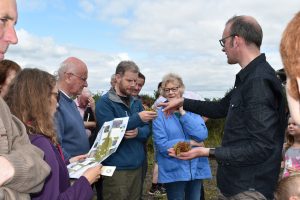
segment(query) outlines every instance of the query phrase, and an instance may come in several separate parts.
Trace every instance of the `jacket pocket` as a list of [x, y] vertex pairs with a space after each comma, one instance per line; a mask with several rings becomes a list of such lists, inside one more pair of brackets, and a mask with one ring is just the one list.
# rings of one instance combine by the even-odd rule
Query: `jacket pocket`
[[180, 163], [180, 161], [172, 158], [173, 159], [162, 160], [163, 164], [162, 164], [166, 172], [173, 172], [178, 170]]

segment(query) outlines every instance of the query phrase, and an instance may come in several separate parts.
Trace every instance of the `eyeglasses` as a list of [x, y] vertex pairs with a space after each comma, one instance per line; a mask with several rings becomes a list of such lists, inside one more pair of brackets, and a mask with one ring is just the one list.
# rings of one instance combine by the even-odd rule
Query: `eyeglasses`
[[236, 36], [237, 35], [233, 34], [231, 35], [230, 35], [219, 40], [221, 46], [224, 47], [225, 45], [225, 43], [226, 39], [232, 37]]
[[87, 78], [84, 78], [73, 73], [66, 73], [72, 75], [80, 79], [84, 82], [88, 81], [87, 80]]
[[165, 93], [170, 93], [172, 90], [173, 93], [177, 92], [179, 87], [174, 87], [172, 88], [165, 88], [163, 89]]
[[58, 103], [60, 99], [60, 92], [59, 91], [57, 92], [51, 92], [52, 95], [56, 95], [55, 96]]

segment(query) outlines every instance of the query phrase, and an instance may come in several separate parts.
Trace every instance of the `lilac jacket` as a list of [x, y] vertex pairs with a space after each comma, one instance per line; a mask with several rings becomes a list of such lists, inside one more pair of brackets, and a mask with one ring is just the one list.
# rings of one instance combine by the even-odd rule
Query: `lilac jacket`
[[51, 173], [47, 178], [45, 182], [44, 186], [41, 192], [35, 194], [31, 194], [31, 198], [34, 200], [56, 200], [71, 199], [90, 200], [93, 196], [93, 192], [91, 187], [88, 181], [85, 177], [81, 176], [71, 187], [70, 185], [69, 176], [66, 164], [63, 160], [57, 148], [51, 143], [49, 139], [42, 135], [37, 134], [35, 135], [29, 135], [30, 140], [32, 144], [40, 148], [45, 154], [44, 159], [48, 164], [51, 168]]

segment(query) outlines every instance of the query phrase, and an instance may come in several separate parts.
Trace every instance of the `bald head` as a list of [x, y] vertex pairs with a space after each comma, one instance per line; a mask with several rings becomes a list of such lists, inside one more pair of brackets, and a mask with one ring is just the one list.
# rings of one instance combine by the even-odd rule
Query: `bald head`
[[80, 107], [85, 108], [86, 108], [87, 104], [88, 106], [89, 101], [88, 99], [93, 96], [92, 95], [92, 94], [90, 90], [86, 87], [84, 87], [80, 95], [77, 97], [78, 101]]
[[83, 96], [88, 98], [92, 96], [92, 94], [90, 90], [86, 87], [84, 87], [82, 91], [80, 96]]
[[261, 27], [257, 21], [256, 19], [251, 16], [242, 15], [240, 16], [235, 16], [231, 18], [227, 21], [226, 26], [230, 26], [230, 35], [236, 35], [241, 37], [245, 39], [246, 44], [249, 44], [247, 45], [254, 44], [259, 50], [262, 43], [263, 33]]
[[88, 86], [87, 81], [88, 76], [88, 72], [87, 65], [81, 60], [75, 57], [69, 57], [61, 63], [60, 67], [58, 71], [58, 83], [59, 89], [63, 91], [70, 96], [75, 96], [81, 94], [83, 88]]
[[76, 72], [81, 70], [84, 71], [84, 70], [87, 71], [87, 67], [85, 63], [81, 60], [75, 57], [70, 57], [68, 58], [62, 62], [58, 71], [58, 76], [59, 79], [63, 77], [64, 73], [69, 72], [76, 73]]

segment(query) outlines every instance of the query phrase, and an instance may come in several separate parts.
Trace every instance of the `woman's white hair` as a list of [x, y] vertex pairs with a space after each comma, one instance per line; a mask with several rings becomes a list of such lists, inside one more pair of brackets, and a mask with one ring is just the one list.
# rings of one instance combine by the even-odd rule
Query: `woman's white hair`
[[166, 93], [165, 93], [164, 89], [168, 83], [172, 83], [178, 86], [179, 88], [180, 96], [182, 96], [184, 92], [185, 88], [185, 86], [182, 79], [179, 75], [173, 73], [170, 73], [166, 74], [163, 78], [162, 82], [162, 86], [161, 95], [165, 97], [166, 97]]

